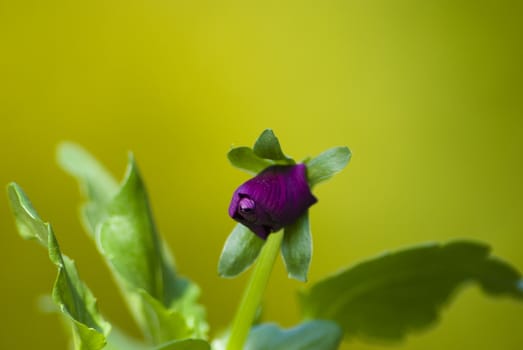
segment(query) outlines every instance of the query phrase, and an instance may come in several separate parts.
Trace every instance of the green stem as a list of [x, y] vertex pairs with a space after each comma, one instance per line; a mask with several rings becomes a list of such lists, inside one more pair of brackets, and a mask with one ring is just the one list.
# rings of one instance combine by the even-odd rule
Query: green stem
[[283, 236], [282, 232], [269, 235], [260, 255], [257, 262], [236, 314], [234, 318], [226, 350], [241, 350], [246, 340], [262, 298], [269, 280], [272, 269], [279, 252]]

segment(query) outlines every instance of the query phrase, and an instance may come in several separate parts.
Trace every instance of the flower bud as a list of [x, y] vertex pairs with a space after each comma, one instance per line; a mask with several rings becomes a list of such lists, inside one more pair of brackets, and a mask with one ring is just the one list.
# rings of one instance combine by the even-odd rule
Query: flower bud
[[262, 239], [266, 239], [269, 234], [295, 222], [312, 205], [318, 201], [312, 194], [306, 176], [306, 167], [303, 163], [296, 165], [276, 165], [268, 167], [256, 176], [243, 184], [235, 191], [229, 209], [229, 215], [235, 220], [246, 226]]

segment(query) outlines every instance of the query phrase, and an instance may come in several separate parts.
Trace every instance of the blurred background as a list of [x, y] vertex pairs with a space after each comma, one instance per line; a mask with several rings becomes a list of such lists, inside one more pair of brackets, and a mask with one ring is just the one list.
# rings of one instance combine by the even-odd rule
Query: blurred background
[[[317, 154], [334, 145], [349, 145], [354, 156], [347, 170], [315, 190], [320, 202], [310, 210], [315, 252], [310, 278], [313, 282], [341, 268], [381, 252], [423, 242], [467, 238], [490, 242], [494, 253], [523, 270], [523, 70], [523, 2], [517, 0], [453, 1], [236, 1], [112, 0], [72, 1], [0, 0], [0, 184], [15, 180], [23, 186], [43, 218], [52, 223], [65, 254], [75, 259], [84, 280], [89, 284], [107, 317], [131, 332], [137, 332], [104, 265], [77, 219], [80, 197], [76, 183], [57, 168], [54, 158], [55, 147], [62, 139], [78, 142], [95, 154], [119, 179], [123, 175], [127, 151], [133, 149], [146, 181], [159, 228], [176, 255], [179, 268], [201, 286], [213, 333], [222, 330], [231, 319], [247, 276], [234, 280], [219, 280], [215, 268], [224, 241], [234, 224], [226, 213], [231, 194], [249, 176], [231, 167], [225, 156], [231, 145], [251, 145], [264, 128], [273, 128], [287, 153], [297, 159]], [[56, 316], [38, 312], [38, 297], [50, 292], [56, 272], [42, 248], [17, 236], [5, 199], [0, 201], [0, 323], [0, 349], [65, 349], [67, 342]], [[507, 299], [487, 299], [475, 285], [467, 287], [442, 314], [441, 323], [396, 345], [357, 341], [344, 344], [344, 349], [522, 349], [523, 306]], [[299, 318], [295, 295], [302, 284], [288, 280], [279, 261], [267, 293], [264, 318], [291, 327]]]

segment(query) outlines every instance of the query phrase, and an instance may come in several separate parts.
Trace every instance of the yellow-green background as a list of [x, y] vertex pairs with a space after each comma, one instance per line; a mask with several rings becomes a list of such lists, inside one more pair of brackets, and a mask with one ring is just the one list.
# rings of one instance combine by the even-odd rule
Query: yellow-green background
[[[16, 180], [24, 187], [43, 217], [53, 223], [64, 252], [76, 260], [81, 273], [96, 295], [104, 313], [127, 329], [135, 330], [92, 243], [83, 232], [76, 216], [79, 200], [76, 184], [55, 166], [54, 147], [62, 140], [77, 141], [97, 155], [118, 177], [123, 173], [127, 150], [134, 150], [148, 185], [159, 228], [174, 251], [181, 271], [201, 285], [213, 332], [222, 329], [231, 318], [246, 279], [222, 280], [216, 276], [216, 264], [223, 242], [234, 224], [226, 214], [231, 193], [247, 176], [229, 166], [225, 156], [231, 144], [249, 146], [264, 128], [274, 128], [288, 154], [298, 158], [316, 154], [333, 145], [349, 145], [354, 152], [350, 166], [332, 181], [317, 188], [318, 203], [311, 212], [315, 253], [310, 276], [313, 282], [343, 266], [383, 251], [430, 240], [441, 241], [464, 237], [490, 242], [496, 253], [523, 271], [523, 114], [523, 1], [249, 1], [104, 0], [82, 1], [36, 0], [16, 1], [0, 0], [0, 183]], [[0, 200], [0, 349], [63, 349], [67, 345], [57, 318], [37, 312], [37, 297], [50, 291], [55, 272], [42, 248], [17, 237], [5, 200]], [[403, 349], [522, 349], [523, 306], [507, 299], [488, 299], [475, 287], [467, 288], [442, 315], [442, 323], [396, 347]], [[295, 291], [301, 284], [288, 280], [279, 262], [266, 297], [265, 318], [289, 326], [298, 320]], [[351, 342], [346, 349], [386, 349], [385, 345]]]

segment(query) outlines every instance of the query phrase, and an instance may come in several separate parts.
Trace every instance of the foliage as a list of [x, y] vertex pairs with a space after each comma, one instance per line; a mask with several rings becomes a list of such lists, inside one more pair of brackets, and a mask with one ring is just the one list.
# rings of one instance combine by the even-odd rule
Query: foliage
[[[71, 325], [74, 348], [80, 350], [110, 349], [115, 350], [200, 350], [211, 349], [204, 307], [198, 303], [200, 291], [198, 286], [178, 273], [170, 253], [156, 228], [144, 184], [133, 156], [129, 157], [126, 173], [121, 185], [88, 153], [75, 144], [62, 144], [58, 152], [58, 161], [64, 169], [78, 180], [86, 199], [82, 209], [82, 219], [87, 230], [107, 263], [134, 318], [142, 333], [142, 340], [133, 339], [105, 320], [98, 310], [96, 299], [82, 280], [73, 261], [62, 253], [51, 225], [42, 220], [21, 187], [15, 183], [8, 184], [8, 196], [18, 231], [24, 239], [35, 240], [47, 249], [51, 261], [59, 271], [51, 294], [57, 309]], [[420, 330], [437, 321], [440, 310], [467, 283], [478, 283], [488, 296], [506, 296], [518, 301], [523, 300], [523, 285], [520, 273], [506, 262], [492, 256], [488, 244], [464, 240], [441, 244], [426, 244], [384, 254], [343, 270], [300, 291], [299, 298], [304, 322], [286, 331], [271, 323], [252, 326], [244, 350], [285, 349], [336, 350], [343, 337], [346, 341], [356, 337], [384, 340], [400, 340], [411, 332]], [[289, 277], [306, 282], [312, 255], [312, 240], [308, 211], [294, 223], [284, 227], [281, 251]], [[295, 165], [295, 161], [284, 153], [277, 138], [271, 130], [265, 130], [252, 147], [238, 147], [230, 150], [227, 156], [233, 165], [254, 175], [272, 165]], [[218, 267], [221, 277], [235, 277], [255, 263], [266, 242], [238, 223], [225, 243]], [[352, 157], [347, 147], [335, 147], [314, 158], [306, 160], [308, 185], [312, 188], [342, 170]], [[221, 348], [219, 339], [211, 343], [216, 350]]]

